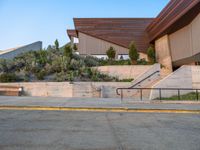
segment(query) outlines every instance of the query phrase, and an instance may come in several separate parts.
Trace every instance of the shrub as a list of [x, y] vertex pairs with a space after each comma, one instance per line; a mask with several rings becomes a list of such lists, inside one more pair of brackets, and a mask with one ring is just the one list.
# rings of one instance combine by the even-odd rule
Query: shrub
[[123, 80], [119, 80], [119, 82], [131, 82], [135, 79], [121, 79]]
[[139, 65], [148, 65], [148, 61], [147, 63], [146, 59], [143, 58], [143, 59], [138, 60], [137, 63]]
[[43, 70], [39, 71], [39, 72], [35, 74], [38, 80], [44, 80], [44, 78], [46, 74], [45, 70]]
[[7, 63], [5, 59], [0, 59], [0, 72], [7, 72], [8, 70]]
[[77, 45], [75, 43], [73, 46], [73, 50], [76, 51], [78, 50]]
[[67, 74], [66, 73], [62, 71], [63, 72], [57, 73], [56, 74], [55, 81], [58, 82], [60, 82], [67, 81], [68, 77], [67, 79]]
[[72, 59], [70, 63], [70, 69], [73, 70], [77, 70], [84, 65], [84, 62], [82, 60], [78, 61], [74, 59]]
[[75, 81], [74, 80], [74, 73], [75, 72], [71, 71], [67, 74], [67, 80], [71, 82]]
[[99, 59], [91, 56], [86, 56], [84, 60], [85, 64], [87, 67], [92, 67], [100, 65], [99, 64]]
[[13, 73], [4, 73], [0, 75], [0, 82], [16, 82], [18, 80], [17, 76]]
[[116, 52], [114, 48], [111, 46], [107, 51], [106, 53], [109, 59], [111, 60], [115, 59]]
[[71, 58], [72, 58], [73, 55], [71, 47], [68, 45], [66, 47], [65, 45], [64, 52], [64, 56]]
[[59, 43], [57, 39], [56, 39], [54, 43], [55, 44], [55, 48], [58, 52], [59, 50]]
[[148, 49], [147, 52], [148, 58], [150, 62], [151, 63], [155, 63], [156, 61], [156, 57], [155, 50], [152, 44]]
[[139, 57], [139, 54], [138, 53], [134, 42], [131, 42], [129, 46], [129, 56], [133, 65], [137, 64], [137, 61]]

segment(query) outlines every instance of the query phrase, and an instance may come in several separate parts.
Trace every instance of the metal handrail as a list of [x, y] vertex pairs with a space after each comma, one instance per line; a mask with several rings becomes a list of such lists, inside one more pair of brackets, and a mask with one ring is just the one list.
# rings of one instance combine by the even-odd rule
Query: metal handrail
[[148, 79], [152, 76], [157, 73], [160, 73], [160, 71], [157, 71], [153, 73], [148, 76], [135, 84], [130, 87], [131, 88], [132, 88], [138, 85], [144, 81]]
[[[138, 85], [144, 81], [148, 79], [152, 76], [157, 73], [160, 73], [160, 71], [157, 71], [153, 73], [140, 81], [128, 88], [129, 89], [133, 88]], [[120, 89], [128, 89], [126, 88], [117, 88], [116, 91], [117, 95], [120, 95], [118, 91]]]
[[[118, 95], [121, 95], [121, 100], [123, 100], [123, 90], [140, 90], [140, 99], [143, 100], [143, 98], [142, 91], [145, 90], [158, 90], [159, 92], [159, 97], [161, 101], [162, 98], [162, 92], [163, 90], [170, 91], [170, 90], [177, 91], [178, 93], [178, 100], [182, 99], [181, 98], [180, 91], [196, 91], [196, 99], [199, 100], [199, 93], [200, 89], [184, 88], [118, 88], [116, 91]], [[119, 94], [119, 90], [121, 90], [121, 94]]]

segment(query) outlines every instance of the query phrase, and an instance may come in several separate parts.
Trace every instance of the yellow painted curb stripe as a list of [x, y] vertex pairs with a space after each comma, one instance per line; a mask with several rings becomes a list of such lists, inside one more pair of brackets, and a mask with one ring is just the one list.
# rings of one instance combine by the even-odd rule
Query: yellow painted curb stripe
[[73, 111], [90, 112], [128, 112], [145, 113], [187, 113], [196, 114], [200, 114], [200, 110], [194, 110], [174, 109], [144, 109], [126, 108], [95, 108], [73, 107], [47, 107], [29, 106], [0, 106], [0, 110], [19, 110], [36, 111]]

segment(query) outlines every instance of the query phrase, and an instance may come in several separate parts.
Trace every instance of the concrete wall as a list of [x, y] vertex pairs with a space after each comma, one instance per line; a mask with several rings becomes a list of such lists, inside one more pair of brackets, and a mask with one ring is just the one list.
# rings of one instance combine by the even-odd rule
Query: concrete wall
[[128, 87], [132, 84], [130, 83], [124, 82], [126, 83], [118, 82], [76, 82], [73, 84], [68, 83], [70, 82], [35, 82], [31, 83], [0, 83], [0, 87], [2, 85], [6, 85], [19, 86], [23, 87], [23, 95], [28, 96], [50, 97], [98, 97], [106, 97], [104, 98], [119, 97], [116, 93], [116, 88], [121, 87]]
[[12, 59], [18, 55], [22, 53], [27, 52], [32, 50], [34, 51], [41, 50], [42, 48], [42, 42], [38, 41], [40, 42], [36, 42], [22, 47], [11, 50], [6, 51], [2, 51], [0, 54], [0, 58], [7, 59]]
[[179, 66], [189, 64], [194, 62], [198, 60], [195, 60], [197, 59], [192, 57], [200, 53], [200, 13], [190, 24], [179, 30], [169, 35], [164, 36], [157, 40], [155, 42], [157, 57], [158, 62], [169, 68], [171, 66], [170, 62], [173, 62], [174, 64]]
[[171, 51], [172, 55], [172, 60], [175, 61], [189, 57], [190, 57], [199, 53], [200, 53], [200, 17], [200, 13], [189, 25], [181, 29], [174, 33], [169, 36], [170, 40]]
[[[129, 50], [128, 49], [117, 45], [103, 40], [99, 39], [93, 37], [80, 32], [79, 33], [79, 39], [78, 50], [81, 55], [100, 55], [105, 54], [106, 56], [106, 52], [110, 47], [111, 45], [116, 51], [116, 59], [119, 54], [128, 54]], [[140, 57], [141, 59], [143, 58], [147, 60], [147, 55], [143, 53], [140, 53]]]
[[[166, 77], [154, 85], [153, 88], [200, 88], [200, 66], [183, 66], [177, 70]], [[170, 97], [174, 95], [177, 95], [177, 91], [170, 90], [172, 91], [162, 91], [162, 96], [165, 97]], [[151, 91], [151, 94], [150, 99], [154, 99], [159, 97], [159, 95], [158, 91]], [[193, 91], [181, 91], [181, 94], [184, 94], [192, 92]]]
[[172, 62], [169, 43], [169, 38], [166, 34], [166, 36], [164, 36], [161, 38], [155, 41], [156, 57], [157, 61], [164, 66], [166, 70], [169, 70], [169, 72], [172, 72]]
[[126, 65], [128, 66], [123, 65], [121, 66], [107, 66], [93, 67], [102, 73], [117, 77], [120, 79], [135, 79], [139, 77], [139, 76], [143, 74], [153, 66], [151, 65]]
[[195, 88], [200, 89], [200, 66], [193, 66], [191, 67], [192, 77], [192, 84], [193, 88]]

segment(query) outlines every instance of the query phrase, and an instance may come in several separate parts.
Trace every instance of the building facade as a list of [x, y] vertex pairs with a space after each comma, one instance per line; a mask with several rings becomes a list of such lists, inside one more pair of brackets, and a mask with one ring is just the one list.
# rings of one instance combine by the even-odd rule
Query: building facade
[[73, 43], [74, 39], [74, 38], [78, 38], [79, 43], [78, 44], [78, 50], [81, 55], [92, 55], [98, 57], [106, 57], [106, 51], [112, 46], [116, 51], [116, 59], [121, 57], [126, 58], [128, 58], [128, 52], [129, 52], [128, 48], [131, 42], [134, 41], [140, 55], [140, 58], [147, 58], [146, 53], [146, 51], [149, 46], [147, 35], [145, 31], [146, 27], [151, 23], [153, 19], [151, 18], [75, 18], [74, 21], [75, 26], [75, 30], [69, 30], [67, 31], [69, 36]]
[[183, 65], [193, 64], [199, 64], [200, 60], [200, 0], [171, 0], [168, 4], [160, 13], [156, 18], [74, 18], [75, 30], [72, 32], [67, 31], [69, 36], [71, 39], [78, 38], [78, 50], [81, 55], [86, 55], [101, 56], [106, 56], [106, 52], [110, 46], [114, 47], [117, 54], [116, 58], [119, 58], [121, 56], [128, 57], [128, 47], [131, 41], [134, 41], [141, 58], [146, 58], [147, 49], [151, 43], [155, 46], [156, 54], [157, 61], [170, 71], [174, 69]]

